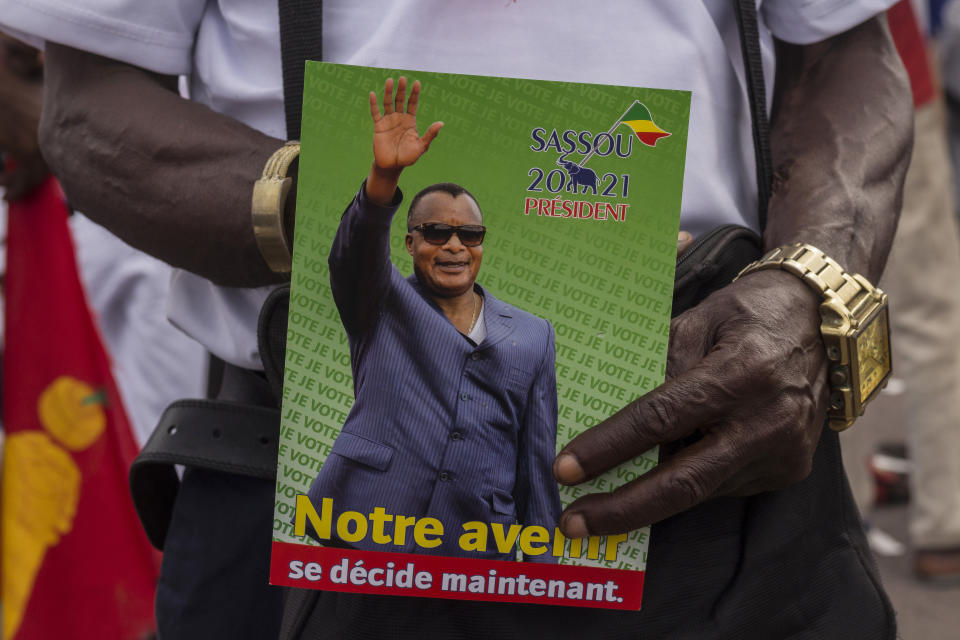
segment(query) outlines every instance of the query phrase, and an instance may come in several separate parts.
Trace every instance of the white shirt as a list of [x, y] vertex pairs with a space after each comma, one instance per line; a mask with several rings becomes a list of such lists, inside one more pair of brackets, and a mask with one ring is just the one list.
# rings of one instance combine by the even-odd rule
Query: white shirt
[[[168, 294], [171, 267], [127, 245], [110, 232], [77, 213], [69, 221], [79, 273], [86, 298], [105, 344], [112, 371], [130, 421], [134, 438], [139, 446], [143, 445], [152, 432], [163, 411], [171, 402], [184, 397], [204, 397], [208, 356], [202, 347], [176, 330], [165, 320], [163, 298]], [[7, 205], [0, 187], [0, 276], [5, 276], [6, 261]], [[2, 352], [4, 332], [4, 299], [0, 294], [0, 352]]]
[[122, 398], [137, 444], [142, 446], [152, 433], [164, 409], [178, 399], [204, 397], [206, 390], [207, 354], [201, 346], [170, 325], [164, 313], [170, 280], [170, 266], [129, 246], [106, 229], [80, 214], [74, 214], [70, 220], [78, 267], [88, 303], [95, 317], [109, 357], [113, 374]]
[[[731, 222], [756, 227], [757, 203], [754, 156], [739, 38], [731, 0], [608, 0], [592, 3], [575, 0], [325, 0], [323, 12], [324, 59], [332, 62], [436, 71], [690, 90], [692, 95], [681, 225], [695, 236], [716, 225]], [[16, 36], [55, 41], [162, 73], [190, 76], [191, 98], [273, 136], [285, 139], [277, 3], [259, 0], [0, 0], [0, 22]], [[261, 367], [256, 345], [256, 316], [269, 290], [221, 288], [196, 275], [180, 271], [173, 276], [167, 313], [172, 321], [222, 359], [244, 367]], [[761, 44], [769, 101], [774, 73], [772, 37], [799, 44], [812, 43], [841, 32], [888, 8], [894, 0], [760, 0]]]

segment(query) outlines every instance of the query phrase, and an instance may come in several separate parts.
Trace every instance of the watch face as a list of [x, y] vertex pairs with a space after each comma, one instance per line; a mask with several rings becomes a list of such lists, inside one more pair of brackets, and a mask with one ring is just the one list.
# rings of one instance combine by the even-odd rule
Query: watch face
[[868, 399], [890, 370], [891, 366], [887, 309], [883, 308], [870, 322], [856, 338], [856, 347], [859, 376], [859, 399], [861, 404]]

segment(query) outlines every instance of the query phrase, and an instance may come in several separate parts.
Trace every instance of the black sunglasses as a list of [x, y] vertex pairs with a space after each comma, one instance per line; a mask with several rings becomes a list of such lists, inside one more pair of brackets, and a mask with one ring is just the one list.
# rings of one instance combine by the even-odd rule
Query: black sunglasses
[[475, 247], [482, 244], [487, 227], [480, 225], [469, 225], [453, 226], [441, 223], [425, 223], [413, 227], [410, 231], [418, 231], [422, 234], [425, 241], [434, 245], [441, 245], [446, 244], [455, 232], [461, 243], [468, 247]]

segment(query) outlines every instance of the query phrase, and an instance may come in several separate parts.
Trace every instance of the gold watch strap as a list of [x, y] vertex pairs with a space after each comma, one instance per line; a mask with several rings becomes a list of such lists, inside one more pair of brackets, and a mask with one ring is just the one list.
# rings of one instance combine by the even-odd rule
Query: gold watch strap
[[286, 239], [283, 221], [283, 216], [286, 202], [293, 180], [286, 176], [289, 168], [300, 152], [300, 141], [291, 141], [286, 143], [271, 155], [266, 164], [261, 178], [254, 183], [251, 209], [253, 230], [257, 245], [266, 263], [273, 272], [286, 273], [291, 270], [292, 258]]
[[862, 276], [845, 272], [839, 264], [811, 245], [796, 243], [776, 248], [742, 270], [737, 278], [759, 270], [780, 269], [793, 274], [822, 297], [819, 311], [821, 319], [820, 331], [823, 339], [829, 368], [830, 400], [827, 413], [829, 427], [838, 431], [849, 428], [858, 416], [863, 414], [865, 405], [873, 399], [889, 378], [891, 368], [887, 307], [887, 296]]
[[751, 272], [770, 269], [781, 269], [793, 274], [802, 280], [812, 289], [825, 297], [837, 297], [852, 313], [861, 294], [874, 292], [874, 288], [867, 280], [857, 274], [849, 274], [834, 260], [830, 258], [817, 248], [805, 243], [795, 243], [773, 249], [757, 261], [748, 265], [737, 276], [735, 280]]

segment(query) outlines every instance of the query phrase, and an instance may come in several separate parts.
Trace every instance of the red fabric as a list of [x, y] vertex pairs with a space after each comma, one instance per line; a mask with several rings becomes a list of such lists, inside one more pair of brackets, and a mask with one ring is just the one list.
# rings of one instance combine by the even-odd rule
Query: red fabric
[[[3, 366], [4, 484], [3, 519], [4, 633], [11, 634], [14, 602], [8, 590], [28, 585], [15, 640], [84, 639], [141, 639], [155, 628], [153, 603], [159, 556], [149, 545], [134, 510], [128, 491], [127, 472], [137, 448], [80, 282], [66, 212], [57, 183], [51, 178], [24, 199], [9, 204], [6, 286], [6, 330]], [[22, 544], [48, 534], [51, 519], [60, 520], [50, 543]], [[96, 392], [57, 396], [50, 391], [56, 379], [67, 392], [88, 389]], [[34, 583], [24, 582], [30, 553], [37, 559]], [[21, 569], [14, 580], [7, 575], [13, 565]], [[88, 420], [91, 411], [100, 419]]]
[[915, 107], [919, 107], [931, 101], [935, 96], [936, 88], [926, 47], [926, 43], [909, 0], [901, 0], [887, 11], [888, 22], [894, 42], [909, 76]]

